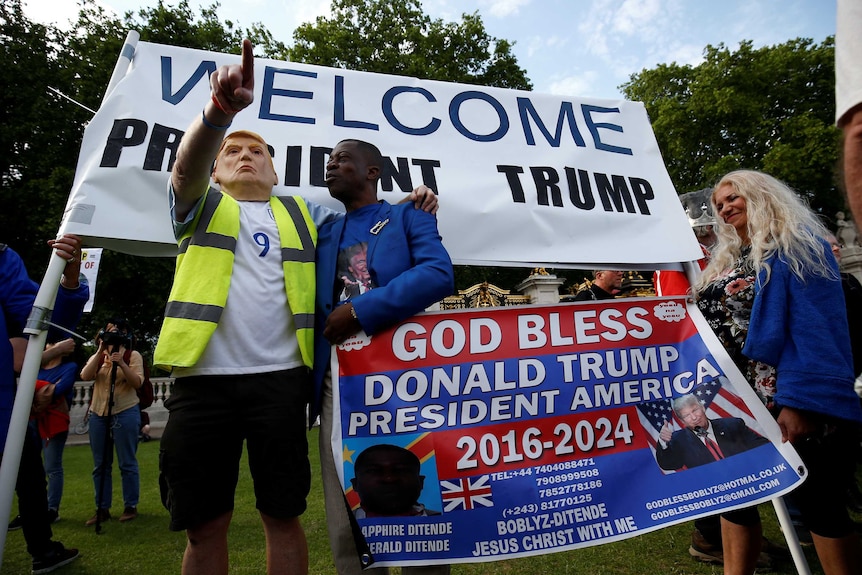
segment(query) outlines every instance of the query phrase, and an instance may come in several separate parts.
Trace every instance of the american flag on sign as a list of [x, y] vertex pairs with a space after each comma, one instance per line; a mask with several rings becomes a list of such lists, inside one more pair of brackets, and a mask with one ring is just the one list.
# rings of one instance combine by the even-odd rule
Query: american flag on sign
[[681, 427], [671, 407], [671, 400], [665, 399], [656, 401], [646, 402], [638, 405], [639, 418], [641, 423], [648, 435], [651, 447], [655, 448], [658, 440], [661, 429], [666, 421], [670, 421], [675, 430]]
[[493, 507], [491, 487], [488, 483], [490, 475], [483, 475], [476, 478], [468, 478], [453, 480], [444, 480], [440, 481], [444, 512], [448, 512], [456, 509], [471, 510], [477, 507]]
[[727, 378], [723, 374], [712, 381], [703, 383], [692, 390], [707, 410], [707, 415], [713, 417], [737, 417], [743, 419], [747, 426], [762, 434], [762, 429], [749, 409], [738, 395], [732, 390], [732, 386]]
[[[761, 434], [765, 435], [761, 428], [748, 408], [740, 397], [732, 390], [732, 386], [726, 376], [721, 375], [711, 381], [703, 383], [693, 388], [691, 392], [698, 397], [705, 409], [709, 418], [737, 417], [742, 419], [748, 427]], [[648, 435], [650, 445], [654, 450], [658, 441], [660, 432], [665, 421], [669, 421], [674, 431], [683, 427], [673, 411], [671, 399], [654, 401], [638, 404], [638, 413], [641, 424]]]

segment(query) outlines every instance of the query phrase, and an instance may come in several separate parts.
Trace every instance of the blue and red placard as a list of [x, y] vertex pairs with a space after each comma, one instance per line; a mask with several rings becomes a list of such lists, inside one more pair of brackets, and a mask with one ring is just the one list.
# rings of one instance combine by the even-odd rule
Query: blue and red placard
[[[682, 298], [633, 298], [596, 302], [421, 314], [372, 337], [361, 334], [339, 347], [332, 363], [337, 409], [333, 446], [349, 503], [355, 508], [361, 504], [351, 485], [355, 457], [370, 445], [384, 443], [407, 448], [419, 457], [424, 484], [418, 503], [431, 513], [408, 517], [360, 517], [358, 521], [376, 565], [414, 565], [486, 561], [560, 551], [615, 541], [683, 521], [775, 498], [800, 482], [801, 462], [789, 444], [781, 444], [778, 428], [696, 310]], [[672, 398], [695, 392], [710, 419], [736, 417], [771, 442], [725, 459], [688, 469], [662, 470], [654, 457], [662, 424], [682, 428], [671, 408]]]

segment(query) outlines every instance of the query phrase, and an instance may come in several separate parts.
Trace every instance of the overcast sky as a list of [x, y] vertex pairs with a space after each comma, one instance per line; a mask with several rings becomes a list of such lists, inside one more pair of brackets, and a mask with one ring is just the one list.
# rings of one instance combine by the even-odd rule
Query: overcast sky
[[[706, 45], [723, 43], [734, 49], [741, 40], [752, 40], [756, 46], [772, 45], [799, 37], [810, 38], [819, 43], [835, 32], [835, 2], [827, 0], [425, 0], [421, 3], [427, 15], [447, 21], [460, 20], [461, 13], [479, 11], [489, 35], [515, 42], [514, 53], [538, 92], [613, 99], [622, 97], [618, 88], [632, 73], [664, 63], [698, 64]], [[280, 41], [290, 44], [296, 25], [329, 13], [330, 0], [222, 0], [218, 13], [221, 20], [230, 20], [243, 28], [260, 21]], [[76, 0], [25, 0], [25, 13], [35, 21], [65, 24], [76, 15], [78, 7]], [[157, 4], [157, 0], [99, 0], [100, 4], [119, 13]], [[189, 0], [192, 7], [212, 4], [214, 0]], [[176, 5], [179, 0], [164, 0], [167, 5]]]

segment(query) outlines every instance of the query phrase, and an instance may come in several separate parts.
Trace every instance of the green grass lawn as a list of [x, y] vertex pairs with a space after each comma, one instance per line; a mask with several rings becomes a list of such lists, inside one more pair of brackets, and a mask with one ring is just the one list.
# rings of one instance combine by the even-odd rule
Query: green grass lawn
[[[81, 558], [57, 572], [72, 575], [155, 575], [179, 572], [186, 536], [168, 530], [168, 515], [160, 503], [158, 488], [158, 440], [140, 444], [138, 455], [141, 472], [141, 500], [138, 519], [125, 524], [113, 520], [103, 524], [102, 533], [98, 535], [83, 523], [94, 513], [94, 497], [91, 477], [92, 459], [88, 446], [68, 446], [65, 453], [65, 488], [61, 511], [61, 521], [53, 525], [55, 539], [81, 550]], [[695, 562], [687, 553], [692, 523], [684, 523], [620, 542], [529, 558], [453, 566], [452, 575], [483, 574], [529, 575], [540, 574], [566, 575], [573, 574], [598, 575], [721, 574], [721, 567]], [[236, 507], [230, 533], [230, 552], [231, 574], [265, 574], [264, 534], [254, 504], [250, 477], [245, 467], [240, 476]], [[310, 551], [310, 574], [334, 574], [326, 531], [316, 449], [318, 432], [316, 428], [309, 434], [314, 479], [308, 509], [303, 518]], [[22, 532], [8, 532], [2, 568], [3, 575], [30, 574], [32, 560], [26, 552]], [[771, 504], [761, 505], [765, 534], [773, 540], [783, 542]], [[114, 481], [115, 518], [122, 512], [120, 492], [119, 474], [115, 468]], [[812, 551], [808, 553], [812, 574], [823, 573]], [[787, 563], [773, 573], [796, 573], [792, 563]]]

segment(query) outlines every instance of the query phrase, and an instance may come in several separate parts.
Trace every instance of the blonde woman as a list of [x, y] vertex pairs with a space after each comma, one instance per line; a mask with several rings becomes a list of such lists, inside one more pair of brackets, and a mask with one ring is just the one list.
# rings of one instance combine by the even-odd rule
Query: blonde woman
[[[742, 170], [725, 175], [714, 189], [711, 200], [717, 219], [718, 240], [709, 263], [695, 287], [699, 306], [714, 331], [767, 408], [776, 416], [784, 441], [791, 441], [810, 471], [807, 480], [794, 492], [806, 525], [812, 533], [818, 556], [827, 575], [861, 573], [858, 542], [845, 506], [845, 493], [854, 473], [853, 440], [858, 425], [862, 422], [862, 410], [853, 390], [854, 377], [843, 294], [837, 264], [823, 238], [828, 233], [816, 216], [788, 186], [764, 173]], [[725, 574], [753, 574], [762, 539], [762, 530], [756, 506], [721, 515]]]

